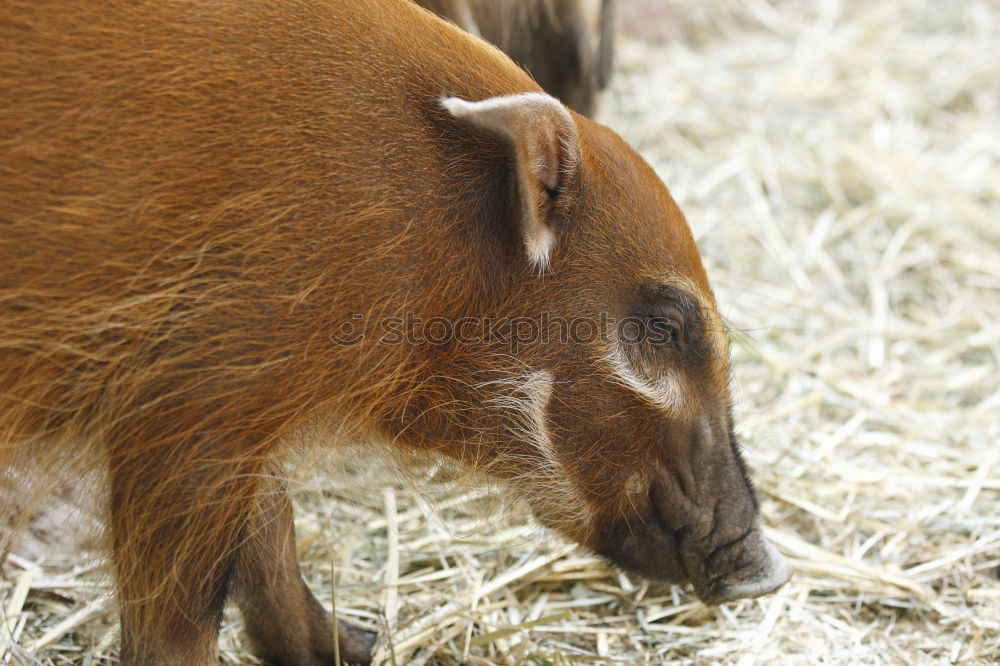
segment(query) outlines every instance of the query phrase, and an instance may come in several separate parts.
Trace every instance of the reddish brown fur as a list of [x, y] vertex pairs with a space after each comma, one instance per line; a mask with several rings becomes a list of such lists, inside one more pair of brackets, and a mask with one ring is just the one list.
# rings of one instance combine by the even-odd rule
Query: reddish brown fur
[[[432, 450], [520, 485], [544, 522], [599, 550], [613, 552], [611, 524], [652, 524], [648, 486], [661, 468], [701, 478], [690, 443], [664, 448], [665, 419], [607, 379], [589, 347], [532, 344], [512, 355], [508, 345], [379, 345], [379, 321], [390, 314], [445, 318], [610, 312], [621, 316], [639, 281], [681, 280], [705, 309], [705, 329], [719, 330], [707, 279], [683, 217], [651, 169], [608, 130], [575, 115], [587, 189], [567, 191], [558, 204], [568, 220], [559, 230], [550, 273], [541, 278], [527, 262], [516, 232], [509, 151], [502, 143], [451, 118], [439, 107], [442, 94], [475, 100], [540, 88], [500, 52], [401, 0], [73, 2], [10, 0], [0, 10], [0, 384], [0, 461], [10, 482], [17, 463], [40, 472], [106, 471], [110, 535], [121, 609], [124, 664], [213, 664], [218, 619], [229, 591], [242, 606], [253, 642], [270, 663], [329, 663], [329, 621], [298, 578], [286, 497], [278, 482], [287, 452], [333, 427], [390, 441], [401, 450]], [[512, 435], [504, 383], [527, 368], [547, 368], [557, 382], [547, 421], [562, 459], [548, 468], [536, 446]], [[727, 351], [720, 337], [698, 380], [698, 395], [675, 425], [678, 431], [704, 412], [725, 432]], [[369, 335], [357, 345], [334, 345], [329, 336], [358, 312]], [[342, 634], [342, 648], [356, 661], [368, 654], [364, 636]], [[583, 521], [569, 502], [592, 516]]]

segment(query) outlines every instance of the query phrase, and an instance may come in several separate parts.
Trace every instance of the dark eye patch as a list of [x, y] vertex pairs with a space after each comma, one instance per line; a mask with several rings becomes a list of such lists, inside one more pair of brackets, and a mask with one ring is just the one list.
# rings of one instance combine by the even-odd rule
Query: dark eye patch
[[[659, 324], [662, 328], [672, 328], [676, 334], [667, 342], [667, 346], [674, 346], [682, 352], [682, 356], [689, 362], [695, 363], [702, 359], [707, 360], [712, 349], [705, 335], [705, 323], [707, 319], [697, 301], [684, 291], [673, 286], [661, 283], [648, 283], [640, 286], [638, 302], [634, 310], [637, 316], [645, 319], [652, 326]], [[651, 341], [656, 342], [655, 328], [652, 332]]]

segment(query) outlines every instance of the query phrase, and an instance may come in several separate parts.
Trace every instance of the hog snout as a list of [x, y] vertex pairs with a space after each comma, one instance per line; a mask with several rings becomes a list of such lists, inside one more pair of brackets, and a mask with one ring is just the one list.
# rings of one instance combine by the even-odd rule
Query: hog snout
[[699, 548], [682, 545], [685, 568], [700, 599], [707, 604], [716, 604], [739, 599], [757, 597], [774, 591], [784, 585], [792, 576], [792, 567], [766, 538], [759, 526], [755, 524], [747, 534], [739, 539], [716, 548], [706, 557], [698, 552]]
[[684, 575], [691, 581], [699, 598], [706, 603], [718, 603], [743, 598], [751, 598], [772, 592], [788, 581], [791, 575], [791, 566], [767, 540], [762, 530], [752, 488], [741, 472], [721, 476], [727, 492], [720, 492], [709, 480], [700, 486], [712, 499], [693, 497], [683, 481], [683, 475], [663, 473], [651, 487], [651, 507], [660, 531], [671, 535], [678, 548]]
[[701, 600], [710, 604], [760, 596], [774, 591], [790, 579], [793, 570], [785, 559], [769, 542], [763, 532], [754, 491], [733, 445], [720, 451], [716, 448], [716, 466], [701, 465], [697, 458], [690, 467], [662, 465], [643, 496], [633, 498], [640, 520], [628, 520], [613, 526], [608, 532], [603, 553], [621, 567], [648, 578], [674, 581], [689, 580]]

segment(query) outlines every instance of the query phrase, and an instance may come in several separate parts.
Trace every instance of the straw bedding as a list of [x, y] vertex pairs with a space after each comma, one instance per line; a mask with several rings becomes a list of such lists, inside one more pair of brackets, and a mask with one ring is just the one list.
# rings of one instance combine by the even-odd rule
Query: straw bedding
[[[382, 631], [381, 656], [398, 664], [573, 664], [580, 663], [987, 664], [1000, 662], [1000, 128], [1000, 5], [993, 1], [909, 1], [624, 0], [617, 76], [602, 115], [656, 167], [689, 217], [732, 332], [739, 427], [757, 483], [769, 534], [797, 569], [794, 580], [775, 595], [714, 608], [702, 606], [687, 588], [647, 585], [538, 528], [524, 510], [494, 511], [503, 501], [491, 489], [451, 483], [394, 483], [378, 464], [359, 460], [299, 485], [297, 523], [305, 577], [328, 606], [335, 588], [338, 617]], [[44, 514], [5, 566], [2, 588], [4, 663], [115, 664], [115, 620], [105, 572], [92, 551], [78, 550], [90, 513], [83, 511]], [[254, 664], [241, 638], [238, 613], [229, 613], [221, 631], [222, 663]]]

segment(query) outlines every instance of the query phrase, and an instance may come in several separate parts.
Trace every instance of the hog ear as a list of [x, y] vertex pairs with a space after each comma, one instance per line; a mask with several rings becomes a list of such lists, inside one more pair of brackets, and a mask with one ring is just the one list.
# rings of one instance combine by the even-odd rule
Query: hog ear
[[508, 143], [512, 149], [521, 205], [521, 234], [525, 244], [529, 262], [540, 271], [548, 268], [550, 252], [556, 240], [551, 218], [554, 201], [575, 172], [579, 161], [579, 147], [576, 127], [569, 113], [563, 105], [551, 96], [540, 93], [525, 93], [471, 102], [452, 97], [443, 99], [442, 106], [455, 117], [465, 120], [474, 126], [493, 133]]

